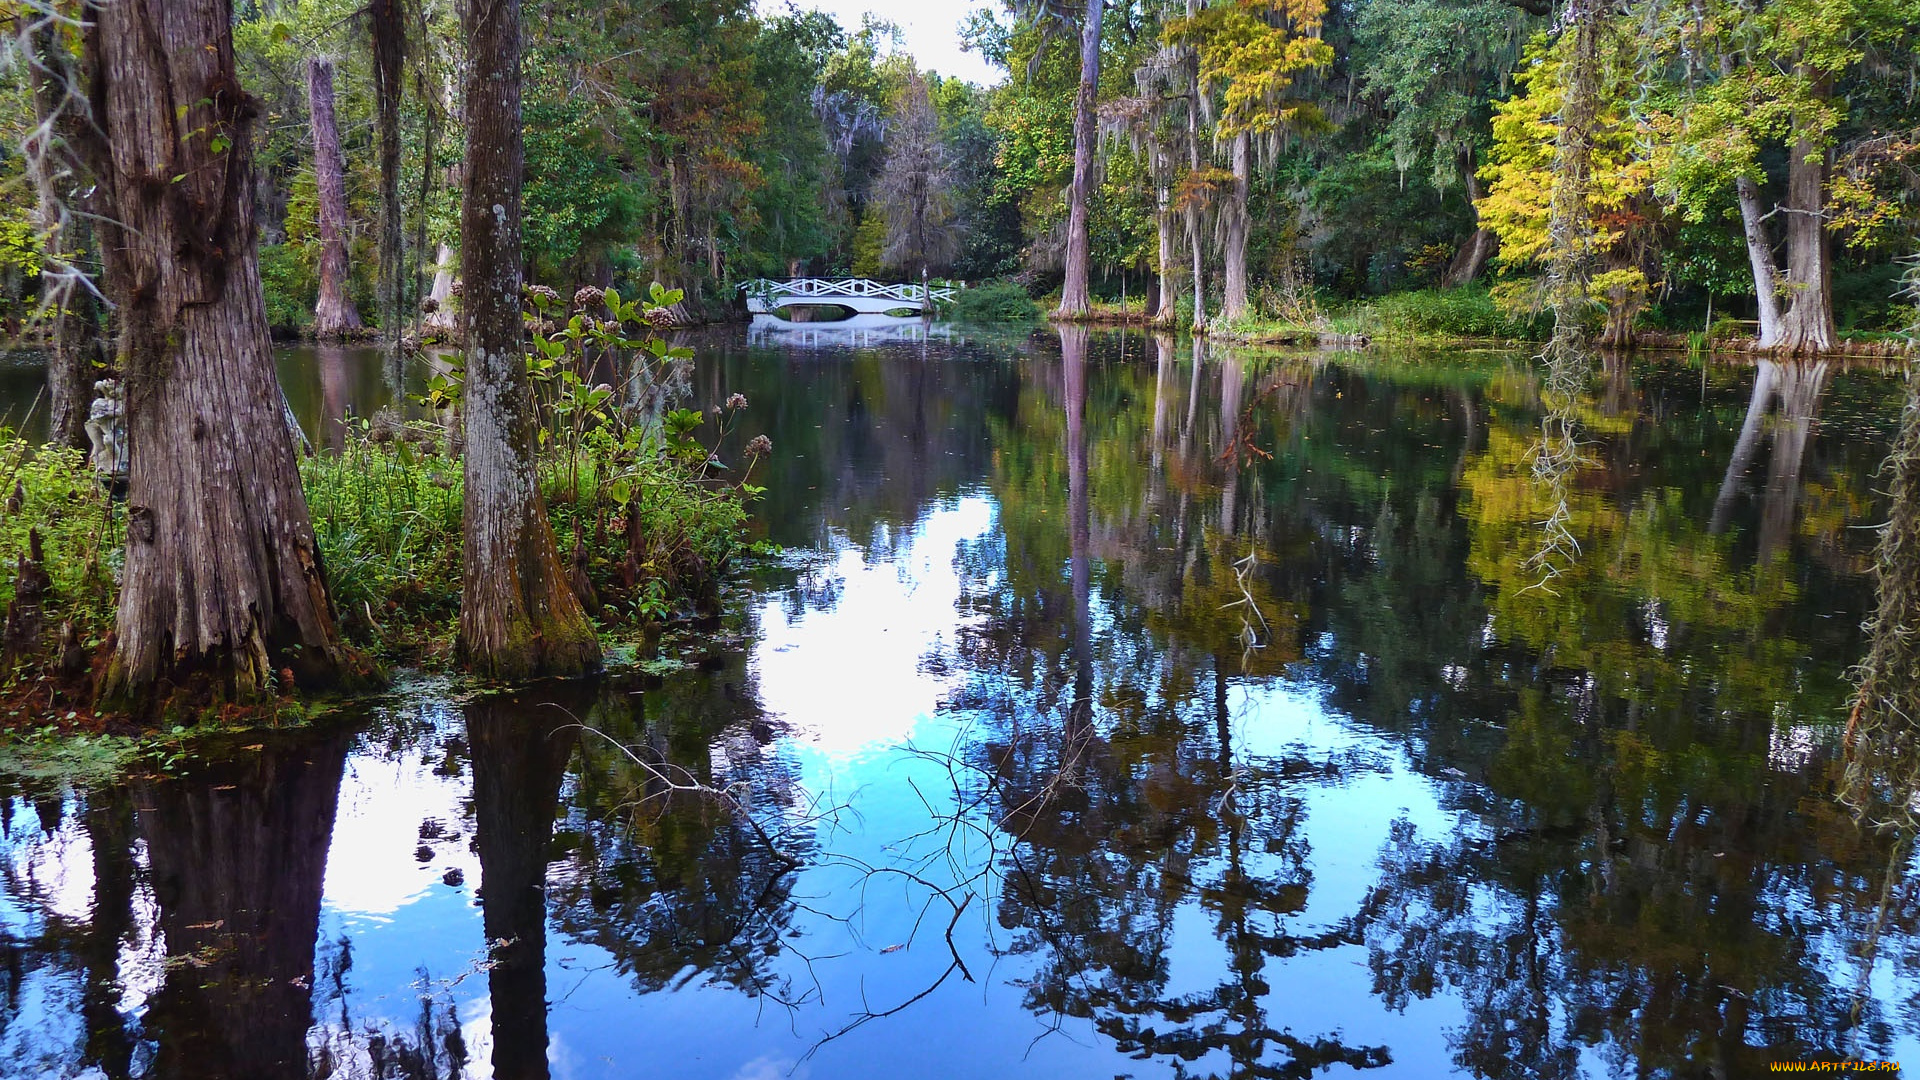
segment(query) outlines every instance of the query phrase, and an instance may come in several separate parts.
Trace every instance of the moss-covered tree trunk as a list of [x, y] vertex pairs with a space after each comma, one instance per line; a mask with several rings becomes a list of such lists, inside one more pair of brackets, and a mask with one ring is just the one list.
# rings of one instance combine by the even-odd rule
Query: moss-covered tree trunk
[[467, 129], [461, 243], [466, 374], [463, 399], [465, 503], [463, 538], [464, 575], [459, 638], [460, 655], [475, 671], [498, 679], [581, 673], [599, 665], [599, 646], [579, 601], [567, 586], [539, 488], [535, 459], [535, 423], [524, 355], [521, 292], [522, 141], [520, 67], [520, 0], [467, 0], [462, 19], [470, 58], [464, 88]]
[[1073, 169], [1069, 189], [1069, 217], [1064, 262], [1064, 277], [1061, 300], [1055, 314], [1062, 318], [1083, 318], [1090, 308], [1088, 285], [1090, 257], [1090, 237], [1088, 196], [1092, 184], [1096, 135], [1096, 111], [1101, 62], [1101, 35], [1105, 0], [1088, 0], [1082, 24], [1079, 86], [1075, 103]]
[[182, 688], [198, 698], [240, 699], [267, 688], [281, 669], [290, 669], [303, 687], [364, 678], [365, 661], [339, 644], [270, 352], [254, 239], [251, 128], [257, 106], [235, 81], [228, 0], [172, 0], [165, 4], [100, 4], [86, 35], [92, 113], [98, 130], [88, 149], [102, 210], [100, 229], [107, 281], [120, 310], [130, 459], [127, 542], [114, 652], [100, 691], [105, 706], [142, 712]]
[[308, 58], [306, 76], [318, 206], [318, 226], [321, 243], [319, 266], [319, 293], [316, 305], [314, 331], [320, 337], [337, 337], [362, 329], [363, 324], [347, 290], [348, 265], [345, 234], [347, 213], [343, 162], [335, 106], [332, 59], [316, 56]]

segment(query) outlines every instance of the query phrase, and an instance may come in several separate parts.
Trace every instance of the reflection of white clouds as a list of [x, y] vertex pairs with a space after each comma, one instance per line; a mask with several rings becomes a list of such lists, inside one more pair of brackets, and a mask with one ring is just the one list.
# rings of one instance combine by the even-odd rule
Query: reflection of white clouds
[[811, 1074], [804, 1066], [797, 1066], [793, 1058], [762, 1056], [746, 1063], [733, 1074], [732, 1080], [801, 1080]]
[[948, 683], [918, 670], [923, 655], [943, 641], [953, 640], [961, 583], [954, 562], [961, 543], [978, 538], [995, 525], [993, 502], [973, 495], [926, 514], [905, 544], [884, 565], [871, 563], [851, 544], [842, 545], [828, 572], [845, 581], [835, 604], [828, 610], [813, 609], [792, 620], [780, 618], [781, 602], [772, 598], [762, 605], [758, 622], [762, 632], [751, 661], [757, 675], [763, 701], [774, 703], [792, 730], [832, 756], [908, 740], [919, 718], [931, 714]]
[[25, 798], [15, 798], [13, 810], [14, 834], [7, 837], [4, 850], [5, 874], [10, 887], [0, 894], [0, 925], [18, 925], [39, 916], [83, 923], [91, 913], [94, 885], [92, 845], [72, 802], [63, 800], [60, 820], [50, 833], [33, 827], [29, 836], [18, 836], [24, 823], [36, 821], [34, 806]]
[[[325, 907], [349, 915], [388, 916], [440, 887], [443, 873], [458, 867], [465, 876], [464, 890], [474, 890], [480, 885], [480, 868], [461, 809], [470, 791], [465, 770], [449, 777], [434, 773], [434, 763], [409, 752], [386, 755], [357, 753], [350, 757], [341, 784], [337, 814], [326, 870]], [[433, 860], [422, 864], [416, 858], [419, 824], [430, 817], [439, 820], [449, 833], [460, 832], [459, 840], [441, 838], [425, 841], [433, 848]], [[421, 740], [420, 746], [438, 753], [439, 739]], [[458, 713], [452, 713], [450, 722], [458, 723]]]

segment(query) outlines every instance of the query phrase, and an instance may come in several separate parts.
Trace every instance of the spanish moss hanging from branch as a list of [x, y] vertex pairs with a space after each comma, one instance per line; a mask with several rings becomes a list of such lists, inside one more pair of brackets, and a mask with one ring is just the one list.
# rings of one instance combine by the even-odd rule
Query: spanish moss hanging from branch
[[[1846, 767], [1841, 798], [1856, 815], [1876, 826], [1910, 832], [1920, 821], [1914, 799], [1920, 792], [1920, 366], [1910, 363], [1902, 422], [1883, 472], [1889, 487], [1889, 517], [1880, 534], [1876, 555], [1877, 610], [1865, 626], [1870, 638], [1869, 652], [1854, 672], [1858, 689], [1847, 724]], [[1908, 296], [1920, 296], [1920, 261], [1908, 266]], [[1920, 339], [1920, 324], [1909, 335]]]
[[1571, 49], [1562, 68], [1563, 103], [1556, 140], [1548, 228], [1547, 299], [1553, 315], [1553, 333], [1540, 358], [1544, 371], [1543, 398], [1547, 410], [1531, 460], [1535, 479], [1545, 491], [1548, 516], [1541, 521], [1541, 546], [1528, 558], [1527, 569], [1537, 577], [1536, 587], [1545, 588], [1579, 556], [1579, 544], [1571, 529], [1570, 485], [1582, 460], [1575, 404], [1591, 375], [1591, 354], [1584, 325], [1595, 238], [1590, 202], [1595, 132], [1600, 106], [1599, 38], [1607, 10], [1602, 0], [1571, 0], [1563, 13], [1561, 33], [1571, 36]]

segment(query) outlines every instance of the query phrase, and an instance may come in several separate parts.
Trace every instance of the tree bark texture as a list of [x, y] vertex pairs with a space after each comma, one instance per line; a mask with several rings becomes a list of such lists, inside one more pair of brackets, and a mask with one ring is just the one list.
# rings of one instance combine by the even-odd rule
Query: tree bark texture
[[389, 353], [397, 353], [403, 328], [403, 208], [401, 202], [401, 106], [406, 45], [405, 22], [400, 0], [372, 0], [368, 8], [375, 88], [380, 196], [378, 302], [381, 340]]
[[315, 335], [322, 337], [336, 337], [362, 329], [362, 321], [347, 291], [346, 208], [344, 165], [337, 124], [332, 60], [316, 56], [309, 58], [305, 69], [313, 145], [321, 250], [319, 264], [319, 294], [315, 311]]
[[1083, 318], [1090, 308], [1088, 289], [1090, 246], [1088, 196], [1093, 177], [1097, 96], [1101, 63], [1101, 33], [1105, 0], [1088, 0], [1083, 21], [1081, 39], [1080, 78], [1074, 113], [1074, 159], [1069, 191], [1069, 214], [1062, 294], [1055, 316], [1065, 318]]
[[1791, 354], [1816, 354], [1834, 349], [1838, 337], [1834, 322], [1831, 301], [1831, 263], [1824, 200], [1830, 152], [1813, 141], [1806, 133], [1798, 133], [1789, 152], [1786, 235], [1787, 245], [1787, 292], [1792, 299], [1783, 317], [1778, 349]]
[[[1190, 192], [1187, 197], [1185, 214], [1192, 264], [1193, 331], [1204, 330], [1207, 324], [1204, 279], [1204, 259], [1201, 209], [1197, 202], [1198, 192]], [[1200, 93], [1197, 52], [1190, 46], [1183, 50], [1188, 82], [1193, 94], [1186, 108], [1189, 175], [1198, 176], [1202, 167], [1200, 141], [1198, 97]], [[1187, 18], [1195, 17], [1198, 7], [1197, 0], [1187, 0]]]
[[88, 144], [102, 210], [100, 230], [107, 278], [120, 309], [130, 462], [127, 545], [114, 653], [100, 690], [104, 706], [144, 711], [178, 690], [238, 699], [268, 688], [277, 670], [288, 667], [303, 687], [358, 680], [368, 674], [364, 660], [339, 644], [271, 357], [254, 240], [251, 128], [257, 106], [235, 81], [229, 0], [171, 0], [167, 4], [102, 3], [86, 36], [93, 116], [99, 132]]
[[1232, 186], [1222, 223], [1224, 278], [1221, 314], [1229, 323], [1246, 317], [1248, 307], [1248, 281], [1246, 255], [1249, 227], [1248, 209], [1250, 174], [1250, 136], [1243, 131], [1233, 139], [1231, 155]]
[[521, 292], [522, 221], [521, 24], [519, 0], [467, 0], [462, 19], [470, 56], [464, 91], [467, 126], [461, 243], [466, 374], [463, 393], [465, 505], [463, 536], [464, 573], [458, 647], [467, 664], [482, 675], [508, 679], [579, 673], [599, 666], [599, 646], [580, 603], [566, 583], [539, 488], [535, 457], [535, 421], [524, 355]]
[[92, 291], [79, 280], [76, 260], [94, 245], [88, 218], [91, 183], [75, 151], [82, 138], [78, 127], [85, 122], [82, 80], [57, 24], [51, 17], [40, 17], [30, 34], [35, 63], [27, 64], [37, 125], [27, 141], [25, 158], [36, 189], [38, 226], [46, 236], [47, 260], [41, 278], [41, 302], [50, 325], [52, 351], [47, 370], [51, 443], [84, 450], [91, 446], [85, 430], [99, 369], [104, 363], [98, 306]]
[[1736, 179], [1736, 192], [1756, 295], [1759, 328], [1758, 345], [1770, 349], [1780, 344], [1782, 321], [1777, 273], [1771, 242], [1764, 219], [1759, 188], [1754, 180], [1744, 176]]
[[[1498, 236], [1490, 229], [1482, 227], [1476, 230], [1450, 263], [1443, 276], [1442, 289], [1461, 288], [1476, 281], [1498, 249]], [[1464, 178], [1470, 204], [1477, 205], [1483, 195], [1476, 176], [1471, 154], [1468, 153]]]

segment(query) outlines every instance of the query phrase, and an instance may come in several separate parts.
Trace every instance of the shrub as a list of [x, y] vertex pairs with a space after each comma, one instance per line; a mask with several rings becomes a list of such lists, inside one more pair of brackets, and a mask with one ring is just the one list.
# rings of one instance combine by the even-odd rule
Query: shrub
[[258, 260], [269, 326], [277, 335], [296, 335], [310, 325], [318, 293], [317, 277], [304, 252], [299, 246], [291, 244], [262, 245], [259, 249]]
[[1542, 313], [1517, 312], [1507, 308], [1485, 289], [1477, 286], [1450, 290], [1423, 290], [1394, 294], [1379, 298], [1368, 307], [1377, 328], [1376, 333], [1388, 337], [1437, 336], [1515, 340], [1541, 340], [1550, 332], [1551, 318]]
[[1042, 316], [1040, 310], [1024, 288], [1012, 282], [996, 281], [961, 290], [952, 303], [951, 318], [957, 321], [978, 323], [997, 322], [1038, 322]]
[[43, 567], [51, 581], [45, 611], [49, 627], [71, 619], [82, 642], [100, 639], [112, 625], [117, 591], [115, 580], [122, 564], [122, 519], [81, 451], [51, 445], [34, 447], [8, 431], [0, 430], [0, 527], [0, 612], [14, 599], [19, 558], [28, 548], [30, 530], [38, 530], [43, 543]]

